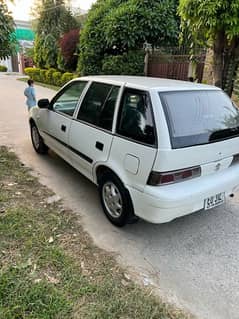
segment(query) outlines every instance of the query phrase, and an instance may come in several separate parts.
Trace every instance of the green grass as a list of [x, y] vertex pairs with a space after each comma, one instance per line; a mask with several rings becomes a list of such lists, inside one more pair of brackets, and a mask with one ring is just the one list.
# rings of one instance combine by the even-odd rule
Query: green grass
[[151, 291], [143, 289], [125, 278], [125, 270], [120, 268], [112, 256], [94, 245], [88, 235], [81, 227], [79, 218], [70, 211], [65, 209], [61, 203], [47, 204], [46, 199], [53, 194], [50, 190], [39, 184], [36, 178], [32, 177], [28, 169], [20, 163], [13, 153], [9, 152], [6, 148], [0, 146], [0, 319], [125, 319], [181, 319], [190, 317], [164, 303], [158, 298], [151, 296]]
[[0, 280], [0, 318], [10, 319], [29, 318], [35, 319], [36, 318], [40, 319], [53, 318], [67, 318], [71, 315], [72, 309], [72, 305], [69, 299], [59, 290], [45, 281], [34, 283], [28, 267], [23, 267], [19, 266], [17, 267], [10, 267], [1, 273]]

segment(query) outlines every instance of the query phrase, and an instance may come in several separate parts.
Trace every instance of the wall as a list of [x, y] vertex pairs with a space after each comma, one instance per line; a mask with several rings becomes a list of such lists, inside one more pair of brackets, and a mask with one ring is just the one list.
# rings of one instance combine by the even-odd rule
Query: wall
[[205, 63], [204, 67], [203, 78], [202, 82], [209, 85], [213, 84], [213, 74], [212, 67], [213, 55], [213, 51], [210, 49], [208, 49], [206, 55]]
[[0, 65], [3, 65], [7, 67], [7, 72], [12, 72], [12, 65], [11, 60], [9, 57], [8, 59], [2, 60], [0, 58]]

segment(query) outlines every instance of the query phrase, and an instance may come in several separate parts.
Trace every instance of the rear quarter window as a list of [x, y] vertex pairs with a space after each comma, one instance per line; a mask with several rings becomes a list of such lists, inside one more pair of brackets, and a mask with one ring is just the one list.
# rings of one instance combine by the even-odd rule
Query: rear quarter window
[[152, 145], [156, 145], [156, 137], [155, 130], [154, 121], [149, 94], [146, 92], [127, 88], [124, 92], [121, 102], [119, 115], [118, 120], [117, 129], [117, 133], [132, 140], [145, 144]]

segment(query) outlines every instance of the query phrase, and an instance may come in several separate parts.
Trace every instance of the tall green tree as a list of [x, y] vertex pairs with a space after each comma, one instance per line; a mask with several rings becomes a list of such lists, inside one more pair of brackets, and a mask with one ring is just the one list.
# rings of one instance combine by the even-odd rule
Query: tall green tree
[[9, 11], [5, 1], [4, 0], [0, 0], [0, 52], [0, 59], [4, 59], [13, 54], [16, 48], [16, 42], [13, 32], [14, 34], [14, 21]]
[[189, 32], [194, 45], [202, 44], [204, 39], [206, 44], [212, 48], [213, 52], [213, 72], [214, 84], [222, 88], [231, 96], [233, 87], [233, 79], [239, 64], [239, 1], [237, 0], [185, 0], [180, 0], [179, 11], [182, 21], [182, 30], [187, 29], [187, 34]]
[[79, 27], [79, 25], [69, 9], [67, 9], [64, 3], [64, 0], [42, 0], [42, 2], [38, 3], [37, 10], [39, 13], [36, 26], [36, 37], [34, 49], [34, 60], [39, 67], [44, 68], [57, 67], [57, 61], [58, 51], [59, 47], [58, 42], [61, 36], [71, 30]]
[[137, 50], [143, 47], [144, 42], [150, 43], [153, 47], [165, 45], [175, 45], [177, 42], [178, 30], [178, 24], [176, 16], [175, 0], [98, 0], [89, 12], [88, 17], [81, 34], [80, 49], [80, 57], [78, 67], [81, 74], [87, 74], [100, 73], [102, 69], [102, 62], [105, 56], [110, 55], [121, 55], [133, 50]]

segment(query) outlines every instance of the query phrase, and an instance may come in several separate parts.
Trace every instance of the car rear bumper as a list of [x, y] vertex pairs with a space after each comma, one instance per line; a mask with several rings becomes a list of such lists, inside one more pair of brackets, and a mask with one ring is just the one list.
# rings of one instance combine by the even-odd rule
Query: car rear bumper
[[239, 192], [239, 165], [233, 165], [233, 166], [216, 173], [186, 181], [170, 185], [162, 186], [146, 186], [144, 193], [141, 192], [133, 188], [128, 188], [132, 198], [135, 212], [136, 215], [145, 220], [154, 223], [165, 223], [182, 216], [204, 209], [205, 198], [221, 193], [225, 193], [225, 201], [229, 200], [231, 194]]

